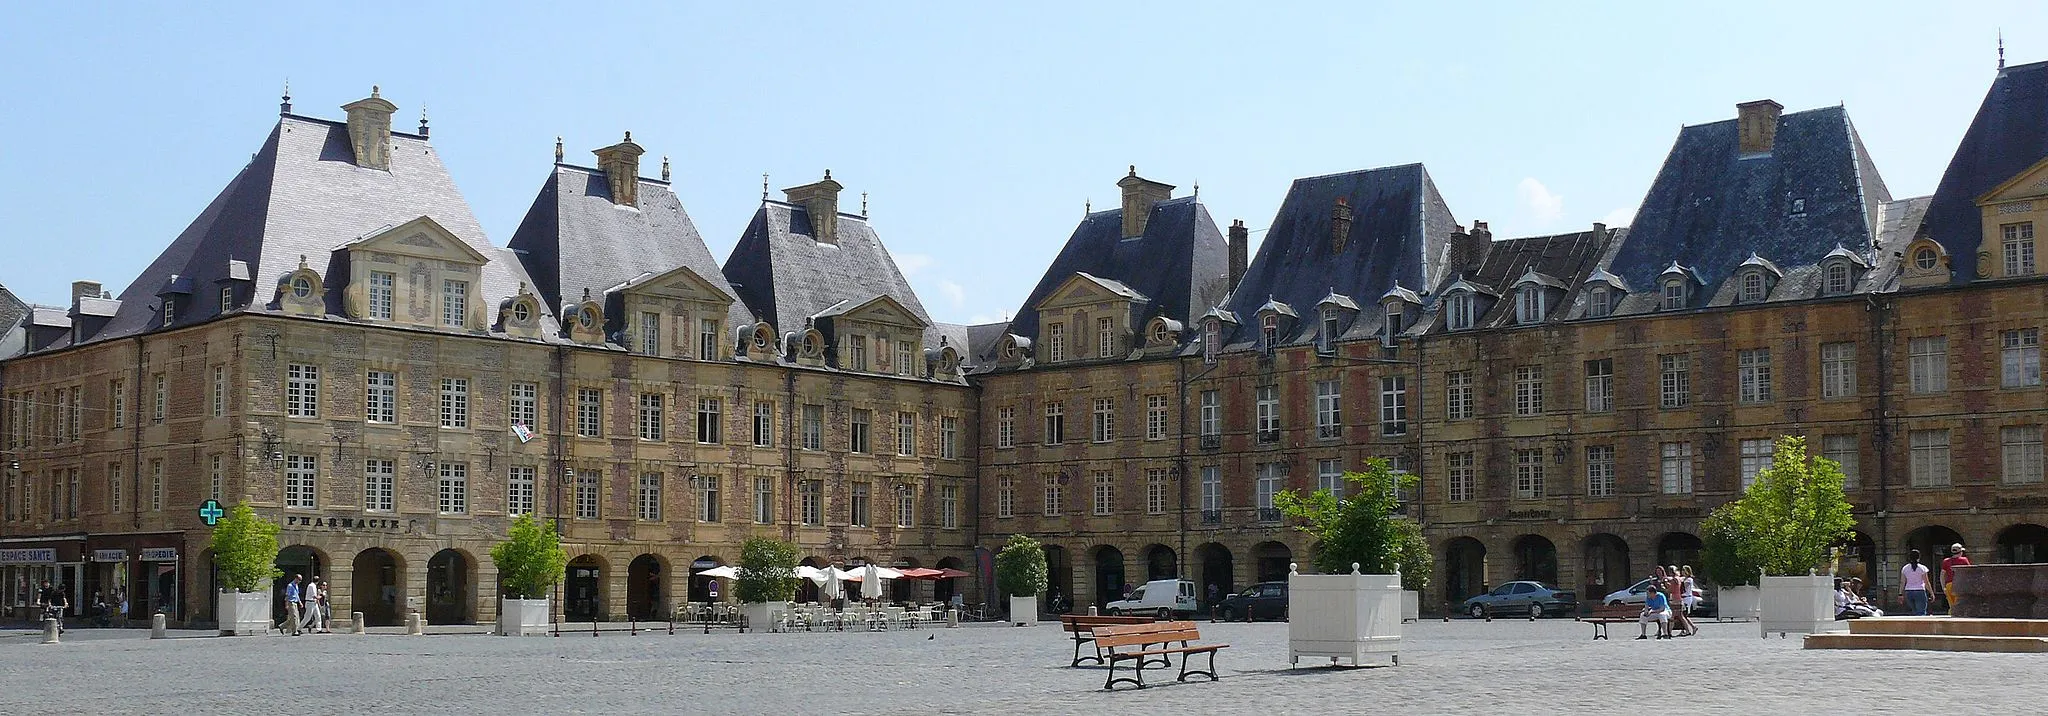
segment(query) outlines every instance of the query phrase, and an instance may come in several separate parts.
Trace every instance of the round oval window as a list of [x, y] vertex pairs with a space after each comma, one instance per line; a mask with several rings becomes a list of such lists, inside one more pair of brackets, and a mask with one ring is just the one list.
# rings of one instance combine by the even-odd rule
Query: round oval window
[[1935, 268], [1937, 261], [1937, 254], [1932, 248], [1921, 248], [1915, 255], [1915, 261], [1917, 266], [1922, 269], [1931, 269]]
[[594, 326], [594, 312], [587, 309], [579, 312], [578, 321], [581, 326], [587, 329]]
[[531, 318], [531, 309], [529, 305], [524, 302], [519, 302], [514, 304], [513, 311], [513, 316], [516, 321], [525, 322]]
[[294, 297], [303, 299], [309, 296], [313, 290], [310, 281], [306, 278], [302, 276], [293, 278], [291, 284], [291, 291]]

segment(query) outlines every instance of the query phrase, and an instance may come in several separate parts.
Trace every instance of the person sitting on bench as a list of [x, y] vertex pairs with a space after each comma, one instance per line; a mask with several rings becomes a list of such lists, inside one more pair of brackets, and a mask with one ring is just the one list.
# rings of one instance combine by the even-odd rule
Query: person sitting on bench
[[1637, 640], [1648, 639], [1648, 625], [1654, 621], [1659, 625], [1657, 639], [1671, 639], [1671, 621], [1672, 615], [1670, 601], [1659, 586], [1652, 584], [1646, 596], [1645, 605], [1640, 617], [1641, 634]]

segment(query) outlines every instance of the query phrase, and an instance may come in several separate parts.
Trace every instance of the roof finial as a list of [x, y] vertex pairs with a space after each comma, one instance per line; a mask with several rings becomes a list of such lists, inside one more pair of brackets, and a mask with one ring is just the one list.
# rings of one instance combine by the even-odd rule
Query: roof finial
[[767, 202], [770, 194], [769, 185], [769, 174], [765, 172], [762, 175], [762, 201]]
[[624, 137], [623, 142], [629, 143], [633, 141], [629, 130], [624, 132]]
[[868, 192], [861, 192], [861, 215], [864, 219], [868, 217]]
[[1135, 165], [1129, 165], [1129, 176], [1134, 177], [1136, 176], [1135, 169]]
[[1199, 181], [1197, 180], [1193, 182], [1193, 196], [1194, 200], [1199, 201]]
[[289, 86], [289, 79], [286, 77], [280, 108], [280, 114], [289, 114], [292, 110], [291, 98]]
[[2002, 71], [2005, 67], [2005, 56], [2002, 35], [2002, 28], [1998, 29], [1997, 52], [1998, 59], [1997, 68]]
[[301, 254], [299, 257], [299, 269], [308, 269], [308, 260], [306, 254]]
[[824, 170], [824, 180], [831, 180], [831, 171], [829, 168]]
[[583, 290], [583, 301], [587, 302], [591, 300], [591, 292], [590, 288], [586, 287]]
[[421, 106], [421, 110], [418, 134], [423, 137], [429, 136], [429, 126], [427, 109], [427, 105], [423, 102]]
[[1084, 199], [1084, 218], [1092, 214], [1092, 198]]
[[373, 85], [372, 98], [380, 98], [380, 89], [378, 85]]
[[662, 160], [661, 173], [661, 179], [665, 182], [669, 181], [671, 176], [671, 171], [669, 157], [664, 155]]
[[554, 150], [554, 160], [557, 164], [564, 162], [564, 145], [562, 137], [557, 136]]

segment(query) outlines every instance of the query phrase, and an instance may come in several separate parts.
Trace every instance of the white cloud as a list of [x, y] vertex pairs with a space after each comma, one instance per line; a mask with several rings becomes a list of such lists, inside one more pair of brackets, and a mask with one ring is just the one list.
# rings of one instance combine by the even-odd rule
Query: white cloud
[[1553, 193], [1543, 184], [1532, 177], [1526, 177], [1516, 186], [1519, 199], [1531, 216], [1540, 223], [1551, 223], [1563, 217], [1563, 197]]
[[951, 280], [939, 279], [936, 284], [937, 288], [949, 301], [953, 310], [958, 311], [964, 308], [966, 294], [963, 286]]
[[1600, 221], [1610, 228], [1616, 228], [1628, 226], [1633, 219], [1634, 207], [1622, 207], [1609, 212]]
[[930, 267], [934, 262], [933, 257], [927, 254], [917, 253], [905, 253], [897, 256], [896, 260], [900, 272], [907, 278], [913, 277], [924, 269]]

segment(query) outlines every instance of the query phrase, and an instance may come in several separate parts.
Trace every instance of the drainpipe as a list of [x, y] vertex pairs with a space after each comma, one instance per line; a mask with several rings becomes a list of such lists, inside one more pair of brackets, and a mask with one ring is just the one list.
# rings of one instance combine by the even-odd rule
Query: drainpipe
[[[135, 386], [135, 413], [132, 426], [130, 481], [132, 486], [130, 493], [132, 510], [131, 515], [131, 525], [139, 529], [141, 512], [141, 449], [143, 437], [142, 398], [142, 387], [145, 371], [142, 358], [146, 355], [143, 335], [137, 335], [134, 340], [137, 354], [132, 382]], [[154, 407], [152, 403], [150, 416], [154, 419]]]
[[550, 510], [555, 529], [559, 537], [563, 529], [561, 505], [567, 474], [566, 439], [564, 433], [564, 414], [570, 409], [566, 402], [566, 348], [558, 343], [553, 350], [553, 384], [554, 404], [549, 416], [551, 471], [550, 480], [554, 486]]
[[786, 535], [792, 543], [797, 543], [797, 535], [801, 528], [800, 501], [800, 471], [797, 465], [797, 440], [796, 429], [798, 402], [796, 389], [797, 371], [794, 365], [784, 367], [784, 381], [785, 403], [783, 429], [785, 471], [789, 485], [785, 502]]
[[1891, 341], [1894, 337], [1887, 324], [1896, 319], [1890, 299], [1882, 300], [1873, 295], [1866, 297], [1866, 309], [1873, 341], [1878, 351], [1878, 368], [1876, 422], [1876, 440], [1878, 475], [1878, 499], [1876, 507], [1876, 535], [1878, 570], [1877, 581], [1881, 589], [1888, 589], [1891, 581], [1888, 554], [1890, 544], [1888, 531], [1890, 446], [1892, 434], [1890, 396], [1892, 357], [1893, 353]]

